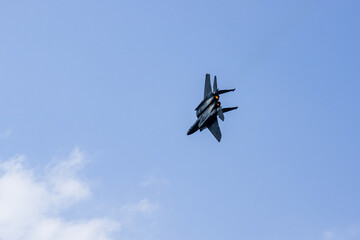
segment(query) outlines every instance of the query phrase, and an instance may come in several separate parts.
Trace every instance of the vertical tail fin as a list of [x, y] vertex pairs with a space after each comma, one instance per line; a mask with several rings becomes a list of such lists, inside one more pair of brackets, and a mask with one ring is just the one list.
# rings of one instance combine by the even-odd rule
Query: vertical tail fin
[[210, 74], [206, 74], [205, 82], [204, 93], [204, 99], [211, 93], [212, 93], [210, 78]]
[[214, 92], [218, 91], [217, 82], [217, 78], [218, 77], [214, 76], [213, 90]]

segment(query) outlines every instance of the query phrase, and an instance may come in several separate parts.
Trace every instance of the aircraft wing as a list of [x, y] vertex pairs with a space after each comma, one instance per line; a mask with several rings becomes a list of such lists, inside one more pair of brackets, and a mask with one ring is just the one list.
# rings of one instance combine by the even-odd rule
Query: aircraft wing
[[204, 100], [208, 94], [212, 93], [212, 91], [210, 79], [210, 74], [206, 74], [205, 82], [204, 95]]
[[209, 130], [218, 141], [219, 143], [221, 139], [221, 133], [218, 122], [217, 117], [216, 120], [211, 124], [213, 125], [208, 126], [208, 128]]

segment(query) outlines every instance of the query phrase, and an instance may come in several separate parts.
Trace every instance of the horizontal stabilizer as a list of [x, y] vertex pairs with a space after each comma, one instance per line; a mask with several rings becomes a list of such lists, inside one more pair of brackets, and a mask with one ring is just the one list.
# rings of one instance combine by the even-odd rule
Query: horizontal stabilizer
[[228, 89], [224, 90], [220, 90], [219, 89], [218, 94], [228, 93], [227, 92], [235, 91], [235, 89]]
[[228, 108], [224, 108], [222, 109], [223, 113], [225, 113], [236, 109], [239, 107], [230, 107]]

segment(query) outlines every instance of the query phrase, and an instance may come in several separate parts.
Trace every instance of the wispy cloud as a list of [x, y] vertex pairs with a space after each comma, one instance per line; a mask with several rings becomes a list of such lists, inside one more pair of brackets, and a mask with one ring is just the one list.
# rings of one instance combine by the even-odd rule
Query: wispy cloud
[[8, 138], [12, 133], [12, 129], [9, 129], [1, 133], [0, 134], [0, 139], [4, 138]]
[[330, 240], [334, 239], [334, 233], [331, 231], [327, 231], [323, 232], [322, 236], [322, 240]]
[[169, 185], [169, 181], [168, 180], [155, 178], [154, 176], [148, 176], [146, 177], [145, 177], [143, 181], [140, 182], [140, 185], [145, 187], [148, 186], [154, 186]]
[[130, 213], [135, 213], [150, 214], [158, 209], [158, 205], [150, 202], [147, 198], [146, 198], [134, 204], [129, 204], [122, 207], [122, 211], [124, 211]]
[[328, 230], [323, 232], [322, 235], [322, 240], [356, 240], [360, 239], [360, 225], [353, 225], [345, 229], [335, 230]]
[[[77, 173], [84, 161], [84, 153], [77, 148], [71, 153], [69, 158], [51, 167], [47, 167], [47, 174], [39, 174], [32, 169], [24, 166], [25, 156], [21, 155], [16, 156], [6, 161], [0, 162], [0, 239], [15, 240], [67, 240], [71, 239], [92, 240], [107, 240], [111, 239], [112, 234], [120, 229], [120, 224], [116, 221], [105, 218], [82, 219], [74, 221], [67, 220], [61, 217], [62, 211], [88, 198], [91, 194], [90, 190], [86, 182], [82, 181], [77, 177]], [[145, 201], [144, 209], [150, 208]]]
[[147, 236], [147, 232], [151, 232], [153, 228], [158, 224], [154, 216], [159, 209], [159, 205], [152, 202], [149, 199], [145, 198], [135, 203], [123, 205], [120, 209], [120, 215], [122, 216], [121, 220], [122, 226], [122, 232], [137, 236], [134, 238], [142, 239]]

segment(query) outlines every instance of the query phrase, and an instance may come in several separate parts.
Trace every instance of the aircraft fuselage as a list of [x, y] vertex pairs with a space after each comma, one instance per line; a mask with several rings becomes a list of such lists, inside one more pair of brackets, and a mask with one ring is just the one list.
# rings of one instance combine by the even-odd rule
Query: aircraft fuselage
[[187, 134], [189, 135], [195, 132], [200, 129], [200, 131], [201, 131], [206, 128], [207, 128], [207, 126], [211, 125], [214, 120], [216, 119], [217, 113], [218, 113], [217, 108], [220, 107], [220, 102], [213, 97], [214, 98], [210, 98], [206, 101], [205, 101], [203, 105], [198, 105], [202, 107], [204, 110], [199, 114], [201, 115], [197, 115], [198, 119], [196, 121], [190, 128]]
[[219, 95], [217, 94], [211, 93], [211, 95], [210, 95], [201, 102], [195, 110], [196, 110], [196, 116], [198, 117], [207, 110], [208, 107], [219, 100]]

